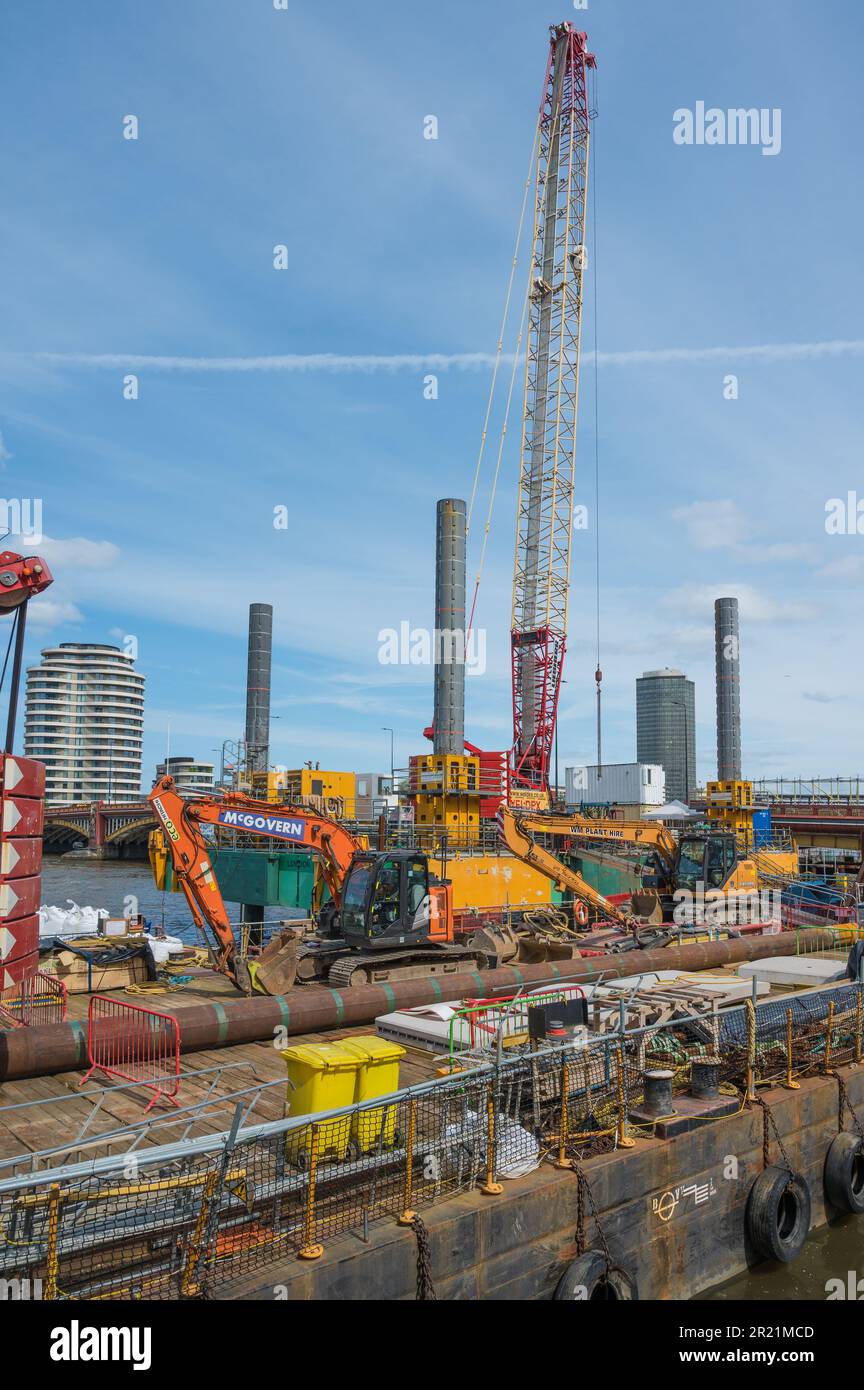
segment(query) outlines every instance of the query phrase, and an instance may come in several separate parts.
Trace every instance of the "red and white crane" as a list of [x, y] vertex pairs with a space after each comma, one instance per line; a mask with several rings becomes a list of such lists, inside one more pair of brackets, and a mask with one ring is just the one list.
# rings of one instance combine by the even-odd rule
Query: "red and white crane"
[[513, 722], [511, 782], [515, 800], [520, 789], [547, 793], [566, 643], [573, 501], [587, 201], [590, 118], [586, 73], [597, 64], [587, 48], [587, 36], [567, 22], [551, 27], [546, 76], [538, 123], [529, 327], [527, 348], [511, 631]]

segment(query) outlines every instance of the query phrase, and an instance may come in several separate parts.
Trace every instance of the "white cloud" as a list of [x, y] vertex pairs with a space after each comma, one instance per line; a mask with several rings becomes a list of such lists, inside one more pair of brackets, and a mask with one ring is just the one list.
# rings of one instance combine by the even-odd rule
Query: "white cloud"
[[801, 691], [802, 695], [805, 700], [823, 704], [832, 703], [845, 698], [843, 695], [833, 695], [820, 691]]
[[39, 552], [53, 570], [61, 570], [67, 573], [71, 570], [81, 570], [106, 569], [115, 564], [120, 555], [119, 547], [108, 541], [96, 541], [81, 537], [65, 539], [53, 539], [44, 535], [39, 545]]
[[737, 597], [742, 620], [757, 623], [786, 623], [811, 621], [819, 614], [818, 605], [786, 599], [778, 601], [761, 594], [750, 585], [734, 582], [718, 582], [707, 585], [692, 585], [682, 586], [668, 593], [662, 600], [664, 607], [700, 616], [713, 615], [715, 599], [719, 596]]
[[2, 432], [0, 432], [0, 465], [14, 457], [13, 456], [6, 446]]
[[755, 534], [756, 528], [752, 520], [744, 515], [736, 503], [730, 499], [712, 501], [698, 501], [672, 511], [672, 519], [684, 525], [690, 545], [701, 550], [734, 547], [751, 538]]
[[859, 578], [864, 572], [864, 557], [856, 555], [848, 555], [840, 559], [833, 561], [816, 571], [820, 577], [833, 578]]
[[756, 562], [762, 562], [774, 560], [793, 560], [808, 563], [814, 562], [819, 553], [815, 544], [803, 543], [780, 543], [742, 548], [740, 553], [744, 554], [750, 560]]
[[31, 626], [42, 628], [49, 628], [62, 624], [76, 624], [84, 621], [84, 616], [74, 603], [51, 599], [45, 595], [38, 595], [28, 603], [28, 621]]
[[[798, 561], [806, 563], [814, 563], [819, 553], [816, 546], [809, 543], [771, 542], [764, 540], [764, 530], [754, 518], [748, 515], [731, 499], [695, 502], [672, 511], [672, 519], [684, 526], [689, 544], [696, 550], [727, 549], [746, 562], [766, 564], [775, 561]], [[758, 513], [760, 519], [763, 514], [761, 508]]]

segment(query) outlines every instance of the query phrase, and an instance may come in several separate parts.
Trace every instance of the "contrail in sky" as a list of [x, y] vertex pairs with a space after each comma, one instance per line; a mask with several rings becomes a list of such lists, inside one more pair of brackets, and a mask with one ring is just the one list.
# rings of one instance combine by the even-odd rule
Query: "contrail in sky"
[[[487, 352], [372, 355], [327, 353], [220, 357], [118, 353], [38, 353], [0, 353], [0, 359], [59, 367], [121, 369], [133, 371], [194, 372], [377, 373], [412, 371], [467, 371], [488, 369], [494, 365], [495, 355]], [[654, 366], [714, 362], [733, 363], [744, 360], [768, 363], [795, 362], [864, 355], [864, 340], [833, 340], [813, 342], [704, 347], [677, 347], [598, 352], [595, 359], [600, 366]], [[590, 351], [583, 354], [583, 364], [592, 365], [596, 355]], [[502, 361], [513, 363], [513, 354], [502, 354]]]

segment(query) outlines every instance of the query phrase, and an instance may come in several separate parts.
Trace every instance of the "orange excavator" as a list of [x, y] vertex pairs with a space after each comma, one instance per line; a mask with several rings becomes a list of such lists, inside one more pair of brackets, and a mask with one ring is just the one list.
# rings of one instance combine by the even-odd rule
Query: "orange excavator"
[[208, 941], [214, 965], [247, 994], [253, 989], [248, 966], [241, 955], [212, 866], [212, 843], [205, 838], [204, 827], [221, 827], [245, 834], [283, 841], [318, 854], [331, 900], [319, 916], [319, 932], [302, 943], [296, 972], [302, 981], [323, 980], [337, 988], [436, 973], [455, 973], [467, 963], [484, 967], [490, 962], [489, 949], [455, 944], [451, 886], [430, 877], [427, 856], [416, 850], [370, 851], [338, 821], [299, 805], [276, 805], [232, 792], [219, 797], [188, 797], [181, 794], [170, 776], [159, 779], [148, 797], [162, 827], [176, 879], [186, 898], [196, 925]]

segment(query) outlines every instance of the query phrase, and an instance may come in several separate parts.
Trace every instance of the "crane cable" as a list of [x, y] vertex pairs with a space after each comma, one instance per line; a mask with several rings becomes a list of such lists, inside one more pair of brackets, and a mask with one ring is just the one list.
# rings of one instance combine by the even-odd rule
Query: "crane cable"
[[528, 174], [525, 182], [515, 244], [498, 342], [480, 444], [466, 520], [466, 540], [470, 530], [471, 520], [478, 487], [493, 404], [499, 367], [503, 350], [503, 345], [521, 244], [522, 235], [538, 142], [535, 138], [532, 143]]
[[[599, 415], [598, 303], [597, 198], [597, 158], [595, 133], [590, 168], [592, 188], [591, 208], [592, 224], [594, 374], [594, 467], [595, 513], [594, 519], [595, 539], [595, 594], [596, 662], [595, 678], [597, 690], [597, 764], [599, 776], [602, 766], [602, 744], [601, 693], [602, 673], [600, 661], [601, 652], [600, 515]], [[591, 104], [592, 124], [597, 118], [597, 71], [593, 71], [593, 100]]]
[[523, 305], [517, 342], [509, 385], [496, 462], [490, 495], [472, 601], [470, 616], [467, 626], [467, 634], [472, 631], [474, 617], [486, 552], [507, 432], [514, 387], [530, 297], [530, 292], [527, 288]]

